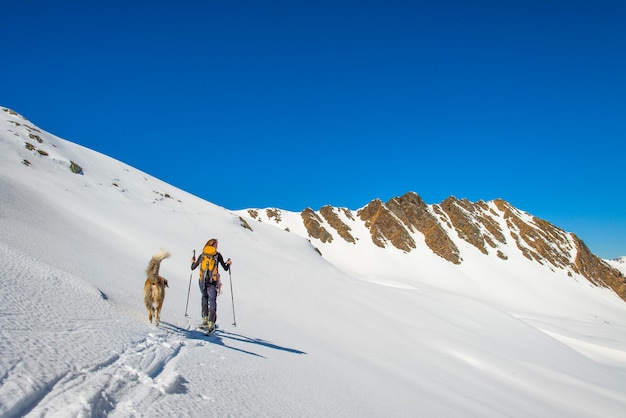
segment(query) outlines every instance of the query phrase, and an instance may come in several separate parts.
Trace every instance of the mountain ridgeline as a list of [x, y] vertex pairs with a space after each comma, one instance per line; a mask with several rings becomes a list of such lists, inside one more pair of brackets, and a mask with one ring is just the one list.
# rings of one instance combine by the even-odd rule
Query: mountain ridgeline
[[[467, 277], [492, 273], [497, 275], [508, 274], [522, 278], [538, 266], [568, 276], [577, 281], [582, 278], [595, 286], [610, 288], [626, 302], [626, 281], [623, 261], [603, 260], [593, 254], [578, 237], [516, 208], [503, 200], [471, 202], [466, 199], [448, 198], [439, 204], [428, 204], [416, 193], [410, 192], [385, 202], [377, 198], [356, 211], [326, 205], [317, 211], [308, 208], [299, 213], [272, 208], [235, 211], [241, 216], [242, 225], [249, 226], [244, 217], [277, 226], [306, 238], [335, 267], [357, 275], [371, 277], [373, 273], [370, 269], [383, 265], [384, 269], [374, 273], [385, 275], [392, 273], [412, 280], [417, 275], [428, 281], [437, 280], [449, 266], [457, 267]], [[108, 163], [101, 163], [95, 154], [71, 146], [65, 141], [38, 128], [22, 116], [7, 108], [0, 108], [0, 146], [3, 154], [14, 166], [7, 172], [18, 174], [22, 169], [37, 170], [38, 175], [62, 172], [71, 177], [63, 177], [63, 181], [73, 182], [84, 187], [101, 187], [127, 196], [132, 193], [153, 203], [183, 204], [159, 187], [148, 188], [142, 187], [149, 179], [142, 173], [131, 174], [129, 167], [120, 168], [120, 173], [109, 175]], [[404, 265], [389, 273], [398, 260]], [[413, 268], [424, 263], [429, 265], [424, 269]]]
[[580, 238], [547, 222], [517, 209], [504, 200], [470, 202], [466, 199], [448, 198], [439, 204], [428, 204], [416, 193], [410, 192], [385, 202], [375, 199], [354, 213], [350, 209], [325, 206], [318, 211], [308, 208], [301, 212], [301, 225], [288, 224], [283, 218], [284, 213], [279, 209], [248, 209], [245, 214], [254, 220], [278, 224], [288, 230], [298, 231], [309, 238], [325, 245], [341, 240], [357, 246], [361, 238], [354, 232], [365, 228], [374, 246], [410, 253], [419, 249], [417, 240], [422, 240], [431, 252], [452, 264], [462, 265], [464, 251], [469, 251], [463, 243], [467, 243], [486, 257], [497, 257], [505, 263], [513, 251], [519, 252], [526, 258], [553, 270], [558, 269], [565, 271], [570, 277], [578, 273], [594, 285], [610, 288], [626, 301], [626, 279], [623, 274], [592, 253]]

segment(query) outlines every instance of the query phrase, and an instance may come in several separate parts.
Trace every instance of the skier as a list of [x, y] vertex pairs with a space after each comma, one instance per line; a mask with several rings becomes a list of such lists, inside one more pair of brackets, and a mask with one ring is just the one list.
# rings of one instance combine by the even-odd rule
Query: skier
[[217, 252], [218, 239], [209, 239], [205, 245], [202, 253], [196, 261], [195, 254], [191, 261], [191, 270], [195, 270], [200, 265], [200, 271], [199, 284], [202, 297], [202, 323], [201, 328], [206, 329], [209, 334], [215, 330], [217, 302], [217, 296], [221, 291], [222, 285], [218, 268], [218, 264], [221, 264], [224, 270], [228, 271], [232, 262], [229, 257], [225, 262], [220, 252]]

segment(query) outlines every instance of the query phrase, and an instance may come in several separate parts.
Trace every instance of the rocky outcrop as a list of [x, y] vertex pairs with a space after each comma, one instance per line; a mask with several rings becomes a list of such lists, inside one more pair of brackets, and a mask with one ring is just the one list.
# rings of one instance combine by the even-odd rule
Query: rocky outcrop
[[439, 206], [448, 217], [458, 236], [471, 244], [484, 254], [489, 254], [487, 247], [494, 248], [498, 247], [498, 243], [506, 244], [506, 239], [497, 221], [488, 215], [489, 211], [489, 207], [485, 202], [471, 203], [467, 199], [459, 200], [454, 197], [449, 197], [440, 204]]
[[318, 239], [323, 243], [331, 242], [333, 241], [333, 237], [322, 225], [323, 220], [310, 208], [306, 208], [305, 210], [301, 212], [302, 219], [309, 236], [313, 238]]
[[548, 222], [518, 210], [502, 199], [496, 199], [491, 204], [481, 201], [473, 203], [466, 199], [448, 198], [438, 205], [428, 205], [416, 194], [411, 192], [384, 203], [377, 198], [356, 213], [369, 230], [373, 244], [384, 248], [389, 244], [407, 253], [416, 248], [414, 237], [415, 231], [423, 234], [426, 245], [437, 255], [455, 264], [462, 263], [461, 253], [451, 237], [451, 233], [470, 244], [483, 254], [493, 253], [503, 261], [509, 258], [505, 251], [510, 251], [509, 243], [514, 243], [515, 247], [528, 259], [550, 267], [568, 270], [582, 275], [595, 285], [609, 287], [626, 301], [626, 279], [622, 273], [591, 253], [582, 241], [572, 234], [566, 232]]
[[[517, 254], [551, 269], [562, 269], [572, 274], [580, 274], [596, 286], [609, 287], [626, 301], [626, 279], [623, 273], [591, 253], [582, 241], [574, 235], [518, 209], [501, 199], [473, 202], [451, 196], [439, 204], [427, 205], [418, 194], [410, 192], [385, 202], [375, 199], [356, 212], [356, 218], [349, 209], [324, 206], [317, 212], [307, 207], [301, 214], [308, 237], [330, 244], [336, 236], [352, 245], [367, 237], [355, 235], [354, 229], [363, 232], [362, 225], [366, 228], [372, 243], [381, 248], [392, 248], [408, 253], [415, 250], [421, 239], [433, 253], [451, 263], [459, 265], [463, 263], [463, 252], [476, 250], [485, 256], [495, 256], [505, 261]], [[254, 219], [284, 223], [278, 209], [266, 209], [264, 213], [249, 209], [248, 214]], [[461, 245], [464, 241], [471, 245]]]
[[[16, 130], [9, 130], [14, 136], [19, 137], [23, 140], [24, 147], [29, 151], [37, 158], [42, 157], [50, 157], [50, 151], [57, 146], [44, 139], [45, 135], [38, 129], [28, 124], [28, 120], [14, 111], [10, 109], [2, 107], [1, 110], [14, 118], [7, 120]], [[73, 174], [84, 174], [82, 167], [75, 162], [70, 160], [69, 161], [62, 158], [51, 158], [52, 162], [68, 168]], [[31, 160], [22, 158], [21, 161], [23, 165], [30, 166], [34, 163]], [[14, 119], [19, 119], [19, 122]], [[36, 158], [33, 161], [38, 161]]]
[[357, 216], [363, 221], [371, 233], [372, 241], [379, 247], [384, 248], [388, 242], [398, 249], [408, 252], [417, 247], [415, 242], [404, 226], [400, 219], [393, 214], [378, 198], [357, 212]]
[[501, 211], [513, 238], [518, 248], [524, 256], [541, 264], [547, 263], [559, 268], [564, 268], [571, 265], [572, 261], [570, 255], [573, 251], [574, 247], [571, 240], [571, 235], [549, 223], [549, 222], [527, 215], [528, 221], [523, 219], [523, 214], [506, 202], [500, 199], [493, 202], [497, 207]]
[[80, 174], [80, 175], [84, 174], [81, 166], [72, 161], [70, 161], [70, 170], [75, 174]]
[[[320, 209], [320, 213], [331, 227], [336, 230], [340, 237], [350, 243], [356, 243], [355, 238], [350, 234], [351, 228], [340, 219], [338, 215], [335, 211], [332, 206], [325, 206]], [[344, 213], [349, 219], [354, 220], [350, 211], [345, 208]]]
[[410, 232], [419, 231], [424, 235], [426, 245], [437, 255], [455, 264], [460, 264], [461, 260], [459, 250], [435, 216], [430, 211], [428, 205], [424, 202], [420, 196], [412, 192], [389, 200], [386, 205], [406, 226]]
[[610, 288], [618, 294], [622, 299], [626, 300], [626, 279], [620, 271], [613, 268], [591, 252], [584, 243], [583, 241], [573, 234], [571, 234], [575, 244], [577, 256], [573, 264], [574, 271], [584, 276], [591, 282], [598, 286], [605, 286]]
[[266, 208], [266, 214], [268, 218], [268, 219], [272, 220], [273, 219], [278, 225], [281, 221], [281, 211], [277, 209], [268, 208], [267, 210]]

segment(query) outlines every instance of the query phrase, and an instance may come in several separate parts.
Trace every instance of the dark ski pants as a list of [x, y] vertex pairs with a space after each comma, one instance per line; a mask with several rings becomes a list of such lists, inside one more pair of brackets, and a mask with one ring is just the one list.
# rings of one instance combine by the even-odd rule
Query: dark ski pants
[[217, 295], [217, 288], [215, 283], [210, 283], [204, 280], [200, 280], [199, 284], [202, 297], [202, 316], [203, 318], [208, 316], [210, 322], [216, 323]]

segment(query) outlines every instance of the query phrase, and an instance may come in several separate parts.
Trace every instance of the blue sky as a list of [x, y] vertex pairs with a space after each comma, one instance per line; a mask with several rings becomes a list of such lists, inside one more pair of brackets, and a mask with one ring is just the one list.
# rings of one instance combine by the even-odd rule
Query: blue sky
[[228, 209], [269, 206], [296, 211], [330, 205], [358, 209], [376, 197], [386, 200], [410, 191], [419, 193], [427, 203], [439, 203], [450, 195], [475, 201], [500, 198], [581, 237], [593, 252], [606, 259], [626, 255], [626, 204], [624, 160], [626, 148], [626, 1], [306, 1], [196, 1], [106, 2], [21, 0], [3, 4], [0, 105], [14, 109], [47, 131], [113, 157]]

